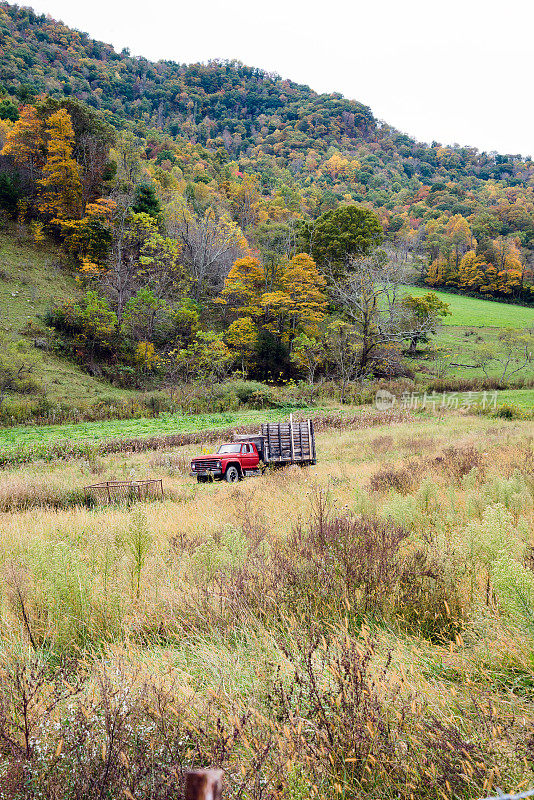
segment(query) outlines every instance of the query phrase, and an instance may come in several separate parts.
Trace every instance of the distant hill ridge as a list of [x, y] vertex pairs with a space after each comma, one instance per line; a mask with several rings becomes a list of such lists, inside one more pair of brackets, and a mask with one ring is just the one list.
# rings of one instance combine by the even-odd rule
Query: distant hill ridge
[[[118, 54], [114, 48], [33, 10], [2, 2], [0, 6], [0, 80], [6, 90], [24, 99], [42, 93], [55, 97], [74, 96], [110, 115], [113, 121], [128, 120], [164, 129], [174, 134], [189, 134], [203, 144], [223, 136], [231, 150], [238, 154], [257, 144], [260, 128], [266, 128], [265, 140], [276, 131], [285, 132], [277, 151], [286, 159], [291, 152], [306, 150], [311, 139], [320, 151], [334, 144], [348, 148], [362, 142], [389, 142], [395, 146], [402, 160], [414, 159], [407, 172], [408, 177], [417, 172], [426, 178], [442, 172], [433, 157], [436, 147], [428, 148], [387, 125], [378, 123], [367, 106], [337, 94], [317, 94], [308, 87], [235, 61], [211, 61], [206, 64], [180, 64], [170, 61], [152, 62], [142, 57], [131, 57], [127, 49]], [[481, 178], [528, 177], [519, 156], [502, 157], [477, 153], [476, 148], [457, 148], [471, 154], [471, 172]]]

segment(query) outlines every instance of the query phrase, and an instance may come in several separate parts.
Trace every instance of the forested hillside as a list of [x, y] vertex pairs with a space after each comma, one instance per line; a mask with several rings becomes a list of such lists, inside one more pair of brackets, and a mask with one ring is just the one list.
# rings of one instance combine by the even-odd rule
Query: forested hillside
[[[534, 161], [517, 156], [480, 153], [474, 148], [419, 143], [375, 118], [369, 108], [336, 94], [321, 96], [306, 87], [233, 61], [188, 65], [135, 58], [28, 9], [1, 3], [0, 12], [0, 204], [5, 232], [27, 246], [58, 249], [58, 261], [77, 289], [70, 299], [60, 298], [32, 328], [32, 335], [46, 339], [53, 352], [124, 388], [167, 386], [201, 380], [208, 386], [230, 374], [270, 381], [338, 376], [342, 394], [354, 378], [411, 376], [413, 367], [403, 359], [429, 343], [448, 314], [447, 304], [429, 290], [434, 287], [532, 305], [534, 234]], [[527, 345], [519, 331], [491, 352], [475, 352], [468, 367], [490, 373], [502, 347], [513, 351], [513, 363], [521, 364]], [[12, 354], [0, 391], [22, 390], [27, 364]], [[407, 298], [404, 284], [418, 282], [430, 291]]]
[[297, 213], [314, 217], [341, 202], [367, 202], [377, 209], [385, 230], [410, 246], [426, 244], [432, 257], [460, 239], [462, 250], [473, 243], [465, 231], [457, 232], [459, 217], [467, 220], [469, 231], [477, 240], [513, 236], [518, 247], [530, 248], [534, 234], [533, 203], [534, 162], [516, 156], [481, 153], [474, 148], [423, 144], [377, 120], [368, 107], [337, 94], [318, 95], [307, 87], [238, 63], [180, 64], [165, 61], [154, 63], [114, 49], [33, 11], [2, 3], [0, 19], [1, 42], [0, 77], [4, 91], [22, 101], [44, 94], [54, 98], [76, 97], [102, 113], [117, 128], [127, 127], [146, 140], [146, 157], [168, 173], [187, 172], [187, 159], [167, 144], [161, 133], [198, 145], [196, 180], [207, 183], [218, 175], [221, 165], [236, 162], [236, 173], [250, 172], [258, 175], [262, 197], [277, 197], [278, 207], [269, 209], [270, 217]]

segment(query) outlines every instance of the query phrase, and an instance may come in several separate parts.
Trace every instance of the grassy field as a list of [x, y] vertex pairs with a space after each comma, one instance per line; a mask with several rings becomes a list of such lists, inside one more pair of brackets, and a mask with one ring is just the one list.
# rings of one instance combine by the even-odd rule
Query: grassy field
[[484, 328], [501, 327], [523, 328], [534, 325], [534, 307], [527, 307], [464, 296], [457, 294], [434, 290], [432, 287], [425, 288], [417, 286], [406, 286], [405, 288], [408, 293], [419, 296], [432, 290], [443, 301], [449, 304], [452, 315], [445, 318], [444, 323], [450, 326], [462, 326]]
[[[347, 797], [368, 800], [448, 800], [489, 795], [496, 775], [501, 789], [519, 791], [534, 779], [526, 743], [534, 728], [534, 579], [528, 554], [534, 538], [534, 476], [530, 423], [450, 414], [358, 429], [345, 425], [318, 433], [316, 467], [278, 471], [237, 484], [198, 484], [187, 476], [193, 445], [155, 453], [117, 454], [7, 469], [0, 476], [0, 548], [4, 589], [1, 595], [0, 790], [8, 797], [34, 796], [180, 800], [182, 769], [218, 764], [225, 770], [225, 798], [257, 800]], [[163, 477], [165, 501], [85, 508], [66, 503], [75, 487], [104, 479]]]
[[[485, 377], [482, 370], [468, 366], [476, 362], [476, 351], [482, 346], [490, 346], [499, 352], [500, 346], [498, 336], [502, 328], [512, 328], [522, 331], [534, 328], [534, 308], [462, 296], [458, 294], [436, 291], [439, 298], [450, 305], [451, 316], [444, 318], [443, 324], [433, 342], [439, 352], [438, 358], [423, 365], [417, 359], [411, 361], [412, 369], [419, 373], [421, 366], [427, 366], [434, 373], [438, 367], [438, 362], [442, 362], [446, 376], [466, 379]], [[513, 377], [531, 381], [534, 377], [534, 362]], [[488, 366], [488, 375], [497, 378], [502, 374], [503, 367], [495, 364]], [[405, 286], [406, 291], [414, 295], [421, 295], [431, 290], [416, 286]], [[448, 361], [455, 365], [448, 367]]]
[[[95, 452], [107, 443], [134, 440], [169, 437], [177, 435], [230, 429], [239, 426], [259, 425], [264, 422], [286, 421], [292, 413], [297, 413], [292, 407], [274, 409], [246, 410], [235, 412], [189, 415], [164, 413], [154, 418], [141, 418], [46, 425], [21, 425], [0, 429], [0, 463], [21, 454], [21, 461], [43, 457], [48, 458], [59, 451], [80, 448], [80, 452]], [[487, 392], [488, 413], [495, 412], [503, 406], [512, 406], [529, 414], [534, 410], [534, 389]], [[352, 415], [356, 412], [372, 413], [373, 406], [340, 406], [334, 403], [299, 408], [298, 415], [319, 418], [325, 415]], [[460, 392], [458, 396], [460, 406], [465, 398], [472, 396], [477, 405], [482, 405], [483, 392], [471, 393]], [[401, 408], [401, 397], [396, 407]]]
[[499, 391], [497, 394], [497, 406], [501, 407], [505, 405], [510, 405], [522, 409], [526, 412], [532, 412], [534, 409], [534, 389], [526, 389], [524, 390], [509, 390]]

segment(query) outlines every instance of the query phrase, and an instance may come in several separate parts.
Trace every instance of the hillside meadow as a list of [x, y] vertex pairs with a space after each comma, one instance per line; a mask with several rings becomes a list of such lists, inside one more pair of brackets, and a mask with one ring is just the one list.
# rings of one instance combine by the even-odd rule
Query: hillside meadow
[[432, 290], [441, 301], [448, 304], [451, 314], [443, 319], [444, 325], [483, 328], [498, 327], [526, 328], [534, 325], [534, 308], [510, 303], [500, 302], [443, 291], [436, 291], [432, 287], [410, 286], [404, 285], [404, 291], [415, 296], [420, 296]]
[[[181, 798], [183, 771], [194, 766], [221, 766], [225, 771], [224, 797], [239, 798], [430, 798], [483, 797], [498, 787], [518, 791], [532, 783], [531, 761], [534, 635], [532, 553], [534, 526], [534, 469], [531, 422], [449, 413], [435, 415], [406, 412], [355, 421], [332, 416], [317, 436], [318, 462], [314, 467], [279, 470], [235, 484], [197, 484], [188, 476], [189, 462], [199, 444], [150, 452], [102, 454], [5, 468], [0, 480], [0, 548], [3, 577], [1, 600], [0, 787], [5, 798]], [[91, 507], [61, 503], [74, 489], [97, 480], [163, 478], [164, 501]]]
[[[468, 380], [485, 377], [484, 371], [476, 366], [478, 354], [481, 348], [492, 348], [496, 354], [500, 354], [501, 360], [488, 365], [486, 372], [489, 377], [500, 379], [506, 366], [506, 359], [499, 335], [503, 329], [513, 329], [523, 335], [534, 329], [534, 309], [530, 307], [472, 297], [452, 292], [436, 291], [431, 287], [406, 285], [403, 292], [415, 296], [421, 296], [433, 291], [441, 301], [449, 305], [449, 315], [444, 317], [436, 336], [433, 340], [434, 350], [431, 354], [423, 354], [422, 358], [410, 360], [410, 367], [423, 381], [429, 373], [438, 373], [445, 377]], [[534, 364], [528, 364], [518, 372], [513, 372], [521, 362], [521, 352], [515, 362], [512, 358], [504, 374], [507, 380], [530, 381], [534, 379]], [[518, 405], [523, 406], [522, 399], [517, 395]]]

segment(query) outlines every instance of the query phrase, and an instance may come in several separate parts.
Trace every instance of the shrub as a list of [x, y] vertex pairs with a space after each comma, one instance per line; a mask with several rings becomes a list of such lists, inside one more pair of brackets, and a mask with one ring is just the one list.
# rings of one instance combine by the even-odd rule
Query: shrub
[[522, 419], [528, 418], [528, 414], [526, 414], [524, 410], [511, 403], [504, 403], [496, 409], [493, 415], [498, 418], [509, 419], [509, 420]]
[[[10, 788], [9, 797], [99, 800], [105, 798], [134, 797], [138, 800], [183, 800], [184, 772], [188, 769], [207, 767], [225, 768], [228, 796], [238, 798], [243, 795], [254, 800], [273, 797], [268, 769], [277, 758], [272, 741], [263, 741], [259, 755], [247, 751], [247, 737], [252, 735], [258, 745], [263, 736], [256, 732], [250, 714], [221, 712], [213, 702], [197, 699], [194, 705], [185, 699], [182, 687], [175, 681], [158, 681], [139, 668], [132, 668], [122, 654], [112, 657], [110, 653], [103, 664], [68, 665], [54, 669], [36, 657], [26, 664], [4, 658], [0, 691], [0, 735], [2, 739], [2, 788]], [[246, 751], [248, 771], [244, 775], [240, 769]], [[271, 767], [272, 779], [280, 772]]]

